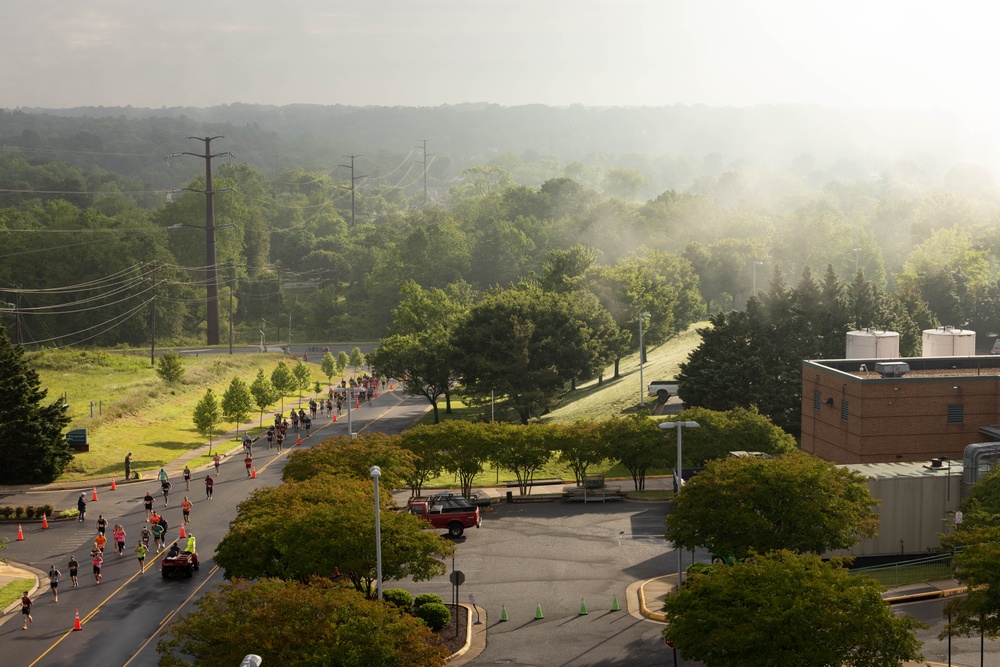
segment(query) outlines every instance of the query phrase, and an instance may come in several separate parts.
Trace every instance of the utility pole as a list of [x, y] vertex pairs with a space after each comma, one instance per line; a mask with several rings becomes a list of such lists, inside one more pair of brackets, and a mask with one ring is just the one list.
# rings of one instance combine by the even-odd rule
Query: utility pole
[[363, 157], [360, 155], [348, 155], [342, 157], [349, 158], [351, 161], [350, 165], [341, 164], [340, 167], [350, 168], [351, 172], [351, 184], [350, 188], [351, 192], [351, 226], [355, 227], [355, 182], [359, 179], [367, 177], [363, 175], [355, 176], [355, 166], [354, 162], [356, 158]]
[[22, 346], [22, 337], [19, 311], [20, 313], [20, 290], [15, 283], [15, 305], [14, 309], [15, 329], [15, 341], [18, 346]]
[[206, 301], [207, 345], [216, 345], [220, 344], [217, 264], [215, 234], [214, 209], [214, 196], [215, 192], [212, 187], [212, 158], [233, 155], [229, 152], [211, 154], [211, 142], [216, 139], [222, 139], [222, 135], [211, 137], [187, 137], [194, 140], [203, 141], [205, 145], [205, 153], [181, 152], [173, 155], [189, 155], [204, 159], [206, 164], [206, 188], [203, 192], [206, 196], [206, 203], [207, 265], [206, 272], [207, 294]]
[[153, 260], [153, 294], [151, 304], [151, 311], [150, 315], [151, 321], [151, 354], [150, 359], [151, 363], [151, 367], [155, 367], [155, 343], [156, 307], [157, 286], [156, 275], [157, 265], [155, 260]]
[[236, 282], [235, 271], [232, 260], [229, 261], [230, 275], [231, 279], [229, 293], [229, 354], [233, 355], [233, 294]]
[[422, 140], [422, 146], [417, 146], [417, 148], [422, 148], [423, 154], [423, 160], [419, 161], [423, 166], [423, 195], [424, 205], [428, 202], [427, 171], [428, 161], [427, 163], [427, 158], [432, 156], [435, 154], [427, 154], [427, 139]]

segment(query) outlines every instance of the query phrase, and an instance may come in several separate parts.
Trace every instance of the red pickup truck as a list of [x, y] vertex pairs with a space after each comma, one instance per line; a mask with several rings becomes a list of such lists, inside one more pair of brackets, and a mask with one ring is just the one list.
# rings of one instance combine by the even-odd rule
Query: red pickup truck
[[479, 506], [461, 497], [448, 494], [429, 498], [411, 498], [407, 504], [407, 510], [412, 514], [419, 516], [436, 528], [447, 529], [450, 536], [457, 538], [463, 535], [465, 528], [480, 527], [482, 521]]

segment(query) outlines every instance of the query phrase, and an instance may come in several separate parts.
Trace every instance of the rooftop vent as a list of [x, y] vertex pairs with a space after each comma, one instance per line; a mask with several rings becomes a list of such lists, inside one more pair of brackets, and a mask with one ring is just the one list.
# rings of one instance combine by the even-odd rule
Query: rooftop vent
[[908, 364], [904, 362], [878, 362], [875, 366], [876, 372], [885, 378], [897, 378], [902, 377], [909, 372], [910, 369]]

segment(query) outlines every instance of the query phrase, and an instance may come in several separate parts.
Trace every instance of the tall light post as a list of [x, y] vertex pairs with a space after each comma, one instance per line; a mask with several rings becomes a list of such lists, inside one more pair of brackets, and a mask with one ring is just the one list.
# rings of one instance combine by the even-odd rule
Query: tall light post
[[[677, 433], [677, 463], [675, 469], [675, 493], [680, 493], [683, 482], [682, 475], [682, 432], [683, 428], [700, 428], [700, 423], [693, 421], [679, 421], [677, 422], [665, 422], [658, 425], [662, 429], [675, 429]], [[675, 544], [675, 549], [677, 553], [678, 587], [682, 584], [682, 550]]]
[[261, 318], [262, 326], [260, 331], [261, 335], [261, 345], [260, 343], [261, 352], [266, 352], [266, 340], [265, 336], [266, 320], [263, 318]]
[[382, 582], [381, 538], [380, 537], [380, 513], [379, 490], [379, 480], [381, 473], [379, 466], [372, 466], [370, 469], [370, 475], [374, 482], [375, 521], [376, 543], [377, 577], [377, 593], [379, 601], [383, 599]]
[[756, 293], [757, 290], [756, 285], [756, 269], [758, 265], [762, 266], [764, 262], [756, 260], [752, 262], [752, 295]]
[[651, 317], [650, 313], [640, 313], [639, 318], [639, 353], [640, 357], [639, 361], [640, 379], [639, 407], [645, 407], [644, 395], [645, 387], [643, 374], [645, 354], [644, 355], [643, 336], [643, 321]]
[[859, 270], [859, 254], [861, 250], [861, 248], [853, 248], [853, 250], [855, 254], [855, 274], [857, 274]]

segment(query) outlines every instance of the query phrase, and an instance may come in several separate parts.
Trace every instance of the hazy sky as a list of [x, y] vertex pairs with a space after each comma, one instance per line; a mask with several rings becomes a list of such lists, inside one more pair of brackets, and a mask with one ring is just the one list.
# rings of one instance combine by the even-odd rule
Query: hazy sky
[[70, 107], [83, 105], [204, 106], [236, 102], [275, 104], [428, 105], [482, 101], [502, 104], [667, 105], [677, 103], [744, 106], [759, 103], [815, 103], [840, 106], [928, 107], [992, 109], [1000, 106], [995, 70], [1000, 43], [995, 35], [1000, 6], [985, 2], [747, 0], [269, 0], [175, 0], [165, 3], [136, 0], [4, 0], [0, 21], [0, 106]]

